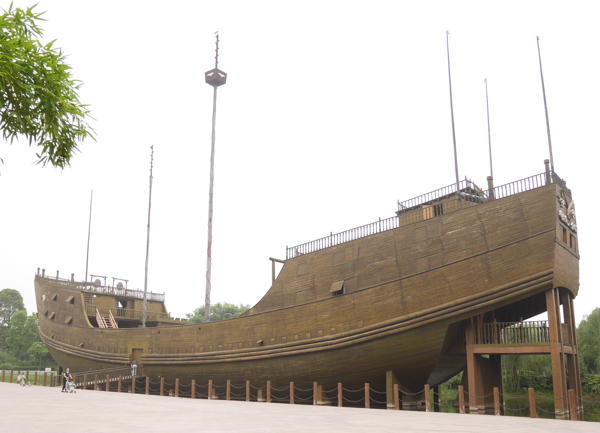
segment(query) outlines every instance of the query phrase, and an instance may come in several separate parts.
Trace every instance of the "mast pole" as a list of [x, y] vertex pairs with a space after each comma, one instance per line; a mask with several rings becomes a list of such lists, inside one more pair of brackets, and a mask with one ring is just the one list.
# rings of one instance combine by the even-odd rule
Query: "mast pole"
[[151, 203], [152, 195], [153, 171], [153, 145], [150, 147], [151, 151], [150, 167], [149, 186], [149, 196], [148, 209], [147, 232], [147, 237], [146, 252], [145, 265], [144, 288], [143, 302], [142, 321], [142, 327], [146, 328], [147, 310], [147, 294], [148, 272], [149, 254], [150, 232]]
[[541, 55], [540, 49], [539, 36], [536, 36], [537, 42], [538, 57], [539, 63], [541, 82], [543, 97], [544, 104], [547, 135], [549, 150], [550, 164], [551, 172], [554, 173], [553, 153], [552, 148], [549, 119], [547, 103], [543, 73]]
[[89, 253], [90, 240], [91, 228], [92, 209], [93, 193], [93, 188], [90, 193], [90, 203], [89, 212], [88, 233], [87, 239], [86, 258], [85, 278], [84, 282], [88, 282], [88, 275]]
[[454, 155], [455, 174], [456, 180], [456, 191], [458, 202], [458, 207], [461, 207], [461, 203], [459, 182], [459, 178], [457, 158], [456, 138], [455, 133], [455, 127], [453, 107], [453, 96], [452, 92], [451, 71], [450, 63], [449, 42], [449, 31], [446, 32], [447, 52], [448, 74], [449, 84], [450, 106], [451, 121]]
[[211, 278], [212, 256], [212, 232], [213, 210], [214, 165], [215, 149], [216, 117], [217, 88], [225, 83], [227, 74], [218, 69], [219, 43], [219, 39], [218, 32], [216, 32], [215, 65], [213, 69], [205, 73], [205, 82], [213, 87], [213, 101], [212, 124], [211, 146], [210, 167], [208, 218], [207, 253], [206, 278], [205, 301], [204, 321], [209, 321], [210, 313]]
[[488, 91], [487, 78], [485, 78], [484, 80], [485, 86], [486, 102], [487, 124], [488, 138], [489, 154], [490, 172], [490, 176], [493, 180], [493, 172], [492, 157], [491, 134], [490, 122], [489, 107]]

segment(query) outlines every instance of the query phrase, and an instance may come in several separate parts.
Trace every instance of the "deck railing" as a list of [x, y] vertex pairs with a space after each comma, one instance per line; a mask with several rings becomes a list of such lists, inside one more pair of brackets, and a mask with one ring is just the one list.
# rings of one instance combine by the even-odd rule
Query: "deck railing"
[[[446, 197], [450, 198], [456, 191], [456, 183], [413, 198], [402, 202], [398, 202], [398, 215], [377, 221], [338, 233], [331, 233], [327, 236], [308, 242], [291, 247], [286, 247], [286, 259], [291, 259], [303, 255], [386, 231], [398, 228], [405, 213], [424, 205], [433, 203]], [[542, 187], [560, 180], [554, 173], [544, 172], [526, 178], [495, 187], [491, 190], [478, 188], [472, 181], [465, 179], [459, 183], [460, 193], [456, 196], [469, 203], [469, 207], [495, 199], [503, 198]], [[419, 218], [404, 218], [402, 225], [412, 224], [423, 220], [421, 213]], [[447, 206], [443, 214], [460, 209], [460, 206]], [[437, 216], [431, 213], [431, 217]]]
[[[112, 315], [113, 319], [130, 320], [141, 320], [142, 312], [141, 310], [137, 310], [117, 307], [119, 308], [109, 309], [109, 316]], [[171, 317], [169, 313], [157, 312], [149, 312], [147, 314], [147, 320], [150, 321], [173, 322], [185, 322], [185, 319], [175, 318]], [[92, 303], [86, 303], [85, 306], [86, 312], [88, 316], [96, 316], [97, 306]]]
[[549, 329], [547, 321], [526, 321], [524, 322], [490, 322], [481, 324], [478, 328], [476, 335], [476, 343], [479, 344], [540, 344], [549, 343]]

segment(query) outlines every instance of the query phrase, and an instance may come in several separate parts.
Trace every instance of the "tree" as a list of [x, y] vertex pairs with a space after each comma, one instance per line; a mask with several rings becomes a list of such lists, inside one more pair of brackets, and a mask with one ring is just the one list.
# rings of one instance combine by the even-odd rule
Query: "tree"
[[577, 340], [581, 367], [584, 373], [595, 374], [600, 374], [600, 308], [596, 308], [588, 315], [584, 316], [577, 329]]
[[47, 349], [44, 344], [39, 341], [34, 341], [31, 345], [27, 351], [27, 355], [31, 360], [35, 361], [38, 368], [41, 369], [43, 361], [49, 358], [49, 353]]
[[[241, 304], [239, 306], [229, 303], [218, 303], [211, 306], [209, 321], [216, 321], [239, 317], [248, 310], [250, 306]], [[199, 323], [204, 321], [204, 311], [205, 307], [201, 306], [192, 313], [187, 315], [189, 323]]]
[[39, 338], [37, 330], [37, 319], [35, 315], [27, 316], [26, 311], [21, 310], [14, 313], [11, 319], [6, 339], [6, 344], [9, 352], [13, 354], [18, 360], [27, 360], [27, 351], [35, 341], [39, 341]]
[[0, 327], [8, 327], [12, 316], [14, 312], [25, 309], [22, 296], [17, 290], [9, 289], [8, 288], [0, 291]]
[[44, 44], [40, 42], [43, 32], [38, 23], [43, 20], [43, 13], [34, 12], [35, 6], [27, 9], [13, 8], [12, 3], [8, 10], [3, 10], [0, 14], [0, 129], [5, 140], [13, 141], [20, 136], [27, 138], [29, 145], [36, 144], [38, 163], [48, 163], [61, 168], [69, 164], [71, 157], [78, 149], [78, 143], [87, 137], [93, 137], [92, 130], [86, 122], [89, 112], [86, 105], [80, 103], [78, 93], [81, 83], [71, 77], [70, 66], [66, 65], [64, 55], [60, 49], [54, 47], [54, 41]]

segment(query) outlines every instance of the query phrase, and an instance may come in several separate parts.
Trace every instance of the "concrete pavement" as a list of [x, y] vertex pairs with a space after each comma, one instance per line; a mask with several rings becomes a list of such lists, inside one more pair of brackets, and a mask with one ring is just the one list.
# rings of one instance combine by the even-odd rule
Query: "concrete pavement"
[[330, 407], [248, 402], [227, 401], [166, 397], [98, 391], [79, 391], [75, 394], [60, 393], [60, 388], [38, 387], [21, 387], [14, 384], [0, 383], [0, 433], [114, 433], [253, 432], [291, 432], [363, 433], [380, 432], [409, 433], [416, 432], [531, 433], [600, 432], [600, 423], [578, 422], [503, 416], [473, 415]]

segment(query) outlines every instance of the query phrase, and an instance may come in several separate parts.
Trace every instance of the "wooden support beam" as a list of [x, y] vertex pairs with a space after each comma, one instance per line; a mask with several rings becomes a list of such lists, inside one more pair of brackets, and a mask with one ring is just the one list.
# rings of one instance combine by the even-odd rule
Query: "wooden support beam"
[[196, 395], [196, 380], [192, 378], [190, 388], [191, 386], [190, 393], [190, 398], [195, 399]]
[[501, 414], [500, 411], [500, 398], [499, 387], [495, 386], [493, 389], [494, 410], [494, 415], [498, 416]]
[[569, 408], [570, 416], [570, 420], [574, 421], [578, 420], [577, 407], [577, 403], [576, 394], [574, 389], [569, 389], [568, 392]]
[[427, 412], [431, 412], [431, 389], [429, 384], [425, 384], [424, 387], [425, 410]]
[[535, 418], [537, 418], [537, 414], [536, 399], [535, 392], [534, 388], [529, 387], [531, 388], [528, 388], [528, 395], [529, 407], [530, 417]]
[[164, 396], [164, 377], [161, 376], [160, 378], [159, 393], [160, 396]]
[[175, 397], [179, 397], [179, 392], [180, 380], [181, 379], [177, 378], [175, 380]]
[[230, 400], [231, 396], [231, 381], [229, 378], [226, 382], [226, 400]]
[[107, 373], [105, 376], [105, 392], [109, 392], [110, 390], [110, 377]]
[[[43, 381], [43, 386], [46, 386], [47, 384], [47, 372], [44, 372]], [[4, 382], [4, 378], [3, 376], [3, 380]]]
[[208, 382], [207, 399], [211, 400], [212, 398], [213, 400], [213, 380], [211, 379], [209, 379]]
[[13, 371], [11, 368], [10, 373], [10, 383], [13, 383]]
[[464, 389], [463, 385], [459, 385], [458, 388], [458, 397], [459, 413], [464, 415], [465, 411]]
[[289, 403], [291, 404], [295, 404], [295, 388], [294, 383], [292, 380], [289, 384], [289, 389], [290, 399]]
[[478, 413], [479, 409], [477, 403], [477, 396], [476, 363], [475, 355], [473, 350], [475, 343], [475, 322], [472, 317], [469, 321], [465, 330], [466, 347], [467, 369], [468, 395], [469, 413]]
[[250, 400], [250, 382], [251, 381], [247, 380], [245, 382], [245, 401], [249, 402]]
[[98, 391], [99, 387], [98, 386], [98, 376], [99, 375], [95, 374], [94, 379], [93, 389], [94, 391]]
[[[122, 392], [122, 376], [120, 376], [118, 377], [117, 386], [117, 392]], [[85, 378], [85, 376], [83, 377]], [[83, 380], [85, 381], [85, 379]]]
[[317, 382], [313, 382], [313, 396], [312, 401], [313, 399], [313, 405], [317, 405], [318, 397], [318, 384]]
[[548, 316], [549, 332], [551, 351], [550, 355], [551, 359], [553, 390], [553, 394], [555, 405], [555, 417], [558, 419], [566, 419], [567, 397], [565, 386], [566, 379], [565, 377], [563, 357], [561, 351], [560, 324], [560, 319], [557, 289], [554, 288], [546, 291], [546, 304]]
[[150, 394], [150, 376], [146, 376], [145, 381], [145, 394], [148, 395]]
[[364, 392], [365, 408], [370, 408], [370, 385], [369, 383], [365, 383], [364, 386]]
[[3, 368], [2, 373], [2, 382], [5, 382], [5, 371]]
[[338, 407], [343, 407], [343, 386], [341, 382], [338, 382], [337, 385], [337, 403]]
[[386, 373], [386, 403], [387, 409], [394, 409], [393, 389], [394, 385], [399, 383], [392, 370], [388, 370]]
[[33, 385], [37, 385], [38, 376], [38, 372], [36, 371], [35, 370], [34, 376], [34, 380]]
[[271, 382], [269, 379], [266, 383], [266, 401], [267, 403], [271, 403]]
[[136, 376], [131, 375], [131, 385], [129, 389], [129, 392], [135, 394], [136, 388]]
[[393, 391], [394, 409], [399, 411], [400, 407], [399, 388], [399, 386], [397, 383], [393, 385]]
[[87, 389], [88, 381], [87, 374], [84, 374], [83, 377], [83, 384], [82, 388], [85, 389]]

